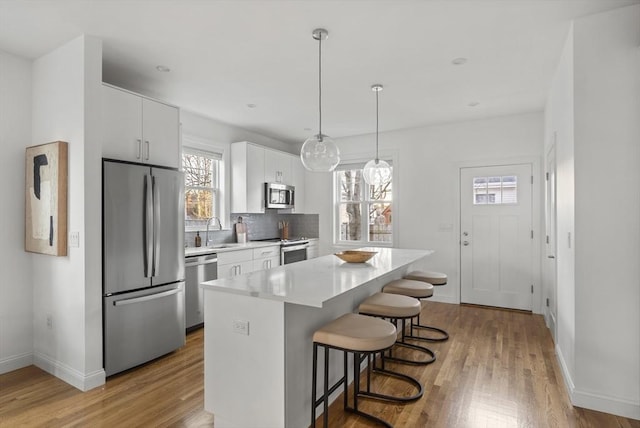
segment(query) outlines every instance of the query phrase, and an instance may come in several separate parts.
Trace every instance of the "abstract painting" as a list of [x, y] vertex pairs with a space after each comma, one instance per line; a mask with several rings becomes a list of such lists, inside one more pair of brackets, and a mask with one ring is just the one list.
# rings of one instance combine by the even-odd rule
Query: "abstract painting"
[[68, 143], [61, 141], [26, 148], [26, 176], [25, 251], [58, 256], [67, 256], [67, 191], [68, 169]]

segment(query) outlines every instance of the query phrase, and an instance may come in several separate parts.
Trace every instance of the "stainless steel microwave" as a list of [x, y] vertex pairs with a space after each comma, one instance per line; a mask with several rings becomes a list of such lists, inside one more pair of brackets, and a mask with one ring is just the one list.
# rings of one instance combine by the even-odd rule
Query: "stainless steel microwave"
[[295, 187], [279, 183], [265, 183], [265, 196], [266, 208], [274, 208], [281, 209], [294, 208], [295, 200]]

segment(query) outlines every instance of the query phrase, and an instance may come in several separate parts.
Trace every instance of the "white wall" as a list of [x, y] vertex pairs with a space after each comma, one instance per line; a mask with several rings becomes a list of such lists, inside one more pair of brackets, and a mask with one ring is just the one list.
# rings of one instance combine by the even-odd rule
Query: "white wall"
[[0, 242], [0, 271], [2, 275], [0, 282], [0, 374], [32, 364], [33, 347], [32, 272], [29, 254], [24, 251], [24, 202], [25, 148], [31, 145], [31, 62], [11, 55], [0, 52], [0, 147], [2, 151], [0, 158], [0, 180], [3, 184], [0, 188], [0, 200], [2, 204], [0, 211], [0, 227], [2, 231], [2, 238]]
[[[542, 157], [543, 125], [543, 115], [537, 112], [476, 121], [462, 122], [382, 133], [379, 137], [381, 158], [386, 154], [394, 155], [394, 168], [398, 174], [394, 187], [394, 198], [397, 204], [394, 214], [394, 222], [398, 227], [397, 247], [431, 249], [437, 252], [428, 259], [428, 267], [448, 273], [449, 278], [448, 284], [435, 290], [435, 300], [450, 302], [459, 302], [459, 248], [458, 175], [460, 166], [482, 165], [488, 162], [533, 159], [538, 163], [533, 167], [538, 189], [541, 184], [541, 175], [536, 169]], [[307, 189], [313, 189], [314, 198], [306, 198], [307, 210], [320, 213], [320, 234], [321, 254], [333, 252], [332, 220], [333, 212], [331, 173], [308, 173], [306, 177]], [[367, 159], [373, 156], [375, 148], [375, 135], [365, 135], [337, 140], [343, 157], [362, 156]], [[534, 229], [540, 232], [540, 204], [538, 199], [534, 205]], [[539, 289], [534, 296], [534, 310], [539, 310]], [[539, 262], [534, 266], [534, 274], [539, 278]]]
[[575, 404], [640, 419], [640, 194], [637, 187], [640, 182], [640, 22], [640, 4], [576, 20], [574, 26], [575, 218], [575, 357]]
[[[68, 141], [69, 147], [68, 230], [80, 232], [81, 242], [79, 248], [69, 248], [67, 258], [32, 254], [34, 298], [34, 358], [37, 365], [82, 390], [104, 383], [104, 373], [102, 369], [101, 310], [100, 252], [96, 253], [100, 240], [99, 168], [100, 145], [94, 128], [99, 112], [94, 101], [87, 101], [88, 97], [97, 95], [101, 78], [101, 43], [91, 38], [79, 37], [33, 62], [33, 110], [32, 143], [39, 144], [59, 140]], [[46, 315], [52, 315], [53, 329], [47, 328]]]
[[[557, 236], [556, 255], [557, 269], [556, 273], [550, 272], [550, 276], [556, 274], [557, 293], [556, 346], [560, 362], [567, 379], [573, 379], [575, 375], [574, 346], [575, 336], [575, 277], [574, 246], [569, 244], [569, 236], [575, 237], [574, 224], [575, 213], [574, 186], [574, 169], [573, 84], [573, 30], [571, 29], [566, 41], [563, 51], [552, 85], [545, 111], [545, 156], [553, 145], [555, 132], [556, 180], [556, 224]], [[547, 297], [553, 292], [549, 289], [542, 293]]]

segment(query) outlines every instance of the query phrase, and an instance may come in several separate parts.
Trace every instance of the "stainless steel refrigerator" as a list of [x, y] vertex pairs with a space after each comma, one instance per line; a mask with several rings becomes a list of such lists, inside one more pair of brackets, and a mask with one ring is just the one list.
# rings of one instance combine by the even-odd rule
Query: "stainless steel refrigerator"
[[146, 362], [170, 352], [185, 345], [184, 281], [184, 174], [173, 169], [143, 164], [103, 159], [103, 318], [104, 366], [107, 377]]

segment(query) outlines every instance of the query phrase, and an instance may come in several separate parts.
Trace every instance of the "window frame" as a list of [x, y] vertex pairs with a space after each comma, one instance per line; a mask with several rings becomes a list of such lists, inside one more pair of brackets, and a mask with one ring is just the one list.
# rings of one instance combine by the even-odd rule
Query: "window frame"
[[[216, 161], [217, 165], [213, 173], [212, 182], [212, 187], [192, 186], [187, 186], [185, 181], [184, 186], [185, 198], [187, 190], [192, 189], [200, 189], [211, 190], [213, 194], [213, 202], [212, 215], [220, 220], [221, 229], [218, 229], [218, 222], [212, 222], [209, 230], [224, 230], [224, 205], [222, 202], [224, 191], [223, 192], [224, 178], [224, 153], [218, 146], [206, 144], [191, 139], [187, 142], [183, 142], [181, 153], [180, 169], [184, 174], [184, 167], [183, 160], [185, 154], [193, 154], [208, 157]], [[203, 230], [205, 225], [197, 225], [187, 226], [186, 209], [187, 209], [185, 200], [185, 232], [194, 232]]]
[[[333, 219], [332, 223], [333, 233], [333, 245], [340, 247], [388, 247], [390, 248], [394, 246], [398, 235], [397, 222], [397, 180], [397, 161], [389, 155], [383, 156], [381, 153], [380, 158], [388, 162], [392, 167], [392, 199], [376, 200], [371, 199], [371, 195], [370, 186], [362, 179], [363, 188], [362, 192], [363, 198], [359, 201], [340, 201], [341, 195], [340, 181], [338, 175], [341, 171], [357, 169], [362, 170], [369, 159], [360, 157], [349, 159], [344, 159], [332, 173], [333, 187]], [[370, 241], [369, 224], [369, 207], [375, 204], [390, 204], [393, 217], [391, 224], [391, 241], [386, 242], [382, 241]], [[340, 209], [342, 205], [348, 203], [356, 203], [360, 205], [363, 221], [361, 225], [360, 239], [347, 241], [341, 239]]]

